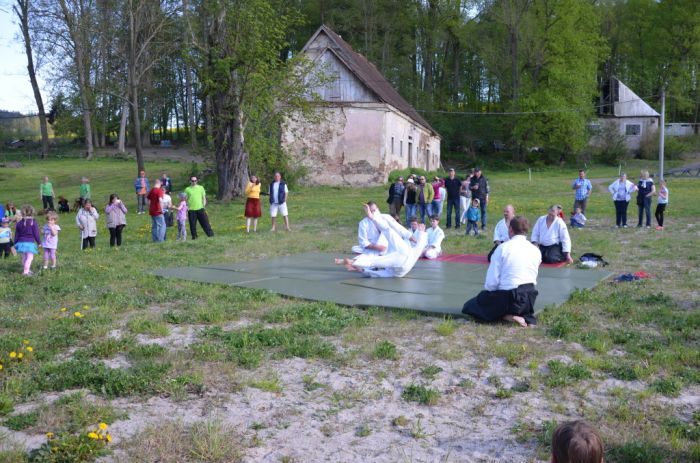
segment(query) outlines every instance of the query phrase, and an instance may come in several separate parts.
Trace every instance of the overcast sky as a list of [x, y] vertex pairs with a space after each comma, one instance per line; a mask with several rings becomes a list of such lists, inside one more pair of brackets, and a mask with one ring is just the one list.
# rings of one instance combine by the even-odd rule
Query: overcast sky
[[[0, 0], [0, 109], [25, 113], [36, 113], [37, 109], [26, 68], [27, 63], [23, 45], [18, 39], [19, 26], [15, 23], [9, 0]], [[46, 91], [42, 89], [42, 95], [46, 107], [49, 96]], [[40, 79], [40, 86], [44, 83]]]

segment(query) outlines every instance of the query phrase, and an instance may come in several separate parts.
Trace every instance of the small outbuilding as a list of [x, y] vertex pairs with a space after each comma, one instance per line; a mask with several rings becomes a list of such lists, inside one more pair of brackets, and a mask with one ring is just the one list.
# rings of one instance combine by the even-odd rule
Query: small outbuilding
[[[620, 134], [624, 136], [626, 146], [628, 150], [633, 151], [639, 149], [644, 138], [655, 135], [659, 130], [660, 114], [623, 83], [613, 76], [602, 85], [598, 109], [598, 120], [588, 125], [594, 133], [599, 132], [605, 124], [614, 124], [618, 129]], [[591, 144], [598, 144], [597, 135], [591, 139]]]
[[302, 50], [320, 71], [332, 78], [330, 82], [311, 89], [310, 94], [318, 94], [321, 100], [314, 103], [319, 117], [311, 120], [298, 113], [287, 119], [282, 131], [282, 146], [293, 159], [306, 169], [307, 174], [303, 182], [307, 184], [342, 185], [375, 185], [385, 183], [391, 170], [417, 167], [427, 170], [436, 170], [440, 165], [440, 136], [430, 125], [394, 88], [372, 63], [355, 51], [335, 32], [323, 24], [313, 35]]

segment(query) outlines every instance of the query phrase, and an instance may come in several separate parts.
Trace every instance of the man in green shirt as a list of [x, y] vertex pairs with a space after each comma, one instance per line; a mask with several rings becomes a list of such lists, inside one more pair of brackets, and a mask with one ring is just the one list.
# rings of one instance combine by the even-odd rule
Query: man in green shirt
[[196, 176], [192, 176], [190, 180], [190, 186], [183, 191], [187, 197], [188, 209], [188, 220], [190, 227], [192, 240], [197, 238], [197, 222], [198, 220], [205, 233], [208, 237], [212, 237], [214, 234], [209, 223], [207, 214], [205, 208], [207, 201], [204, 187], [198, 184], [198, 180]]
[[45, 176], [42, 183], [40, 183], [40, 195], [42, 200], [43, 208], [46, 211], [54, 209], [54, 203], [55, 193], [53, 189], [52, 184], [49, 180], [48, 176]]

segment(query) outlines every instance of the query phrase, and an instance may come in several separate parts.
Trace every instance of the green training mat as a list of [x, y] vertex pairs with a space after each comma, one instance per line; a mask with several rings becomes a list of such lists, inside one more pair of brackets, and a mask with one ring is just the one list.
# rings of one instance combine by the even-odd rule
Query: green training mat
[[[335, 265], [333, 260], [336, 255], [325, 253], [305, 253], [247, 262], [154, 270], [155, 275], [209, 283], [216, 283], [249, 288], [264, 289], [287, 296], [311, 300], [325, 301], [354, 306], [374, 306], [415, 310], [425, 312], [461, 315], [462, 304], [482, 290], [488, 265], [420, 260], [409, 274], [402, 278], [367, 278], [358, 273], [348, 272], [343, 266]], [[557, 306], [565, 302], [574, 290], [592, 288], [613, 273], [597, 269], [583, 269], [566, 268], [540, 268], [537, 285], [539, 293], [535, 309], [537, 314], [548, 306]]]

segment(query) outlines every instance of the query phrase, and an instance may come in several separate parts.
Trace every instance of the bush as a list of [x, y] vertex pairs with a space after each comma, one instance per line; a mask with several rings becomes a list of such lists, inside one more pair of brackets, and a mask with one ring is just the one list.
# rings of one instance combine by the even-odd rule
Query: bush
[[601, 129], [597, 137], [598, 143], [597, 156], [600, 162], [610, 165], [616, 165], [627, 156], [628, 152], [625, 143], [625, 138], [620, 132], [616, 124], [612, 123], [603, 123]]

